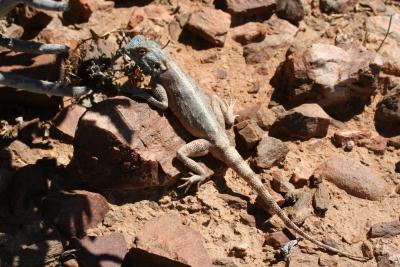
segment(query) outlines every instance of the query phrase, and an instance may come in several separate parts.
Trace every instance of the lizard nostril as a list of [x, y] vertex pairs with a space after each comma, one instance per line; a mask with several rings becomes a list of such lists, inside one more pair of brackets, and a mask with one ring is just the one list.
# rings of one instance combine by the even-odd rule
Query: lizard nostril
[[160, 69], [160, 64], [158, 63], [154, 63], [153, 66], [155, 69]]

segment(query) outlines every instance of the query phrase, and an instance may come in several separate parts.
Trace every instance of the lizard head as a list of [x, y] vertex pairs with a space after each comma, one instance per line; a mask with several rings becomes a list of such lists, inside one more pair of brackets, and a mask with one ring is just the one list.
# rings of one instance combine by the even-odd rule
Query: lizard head
[[166, 57], [162, 49], [158, 43], [154, 41], [146, 39], [143, 35], [137, 35], [123, 48], [122, 52], [130, 57], [141, 69], [145, 75], [155, 76], [159, 75], [167, 70]]

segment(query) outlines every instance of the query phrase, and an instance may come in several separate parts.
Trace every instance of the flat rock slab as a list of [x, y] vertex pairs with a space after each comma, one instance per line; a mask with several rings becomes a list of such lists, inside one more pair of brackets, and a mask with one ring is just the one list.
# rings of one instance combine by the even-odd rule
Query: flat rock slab
[[83, 234], [88, 229], [95, 226], [102, 221], [109, 209], [106, 199], [101, 194], [80, 190], [73, 190], [71, 191], [57, 191], [47, 194], [42, 203], [43, 212], [47, 218], [48, 218], [56, 225], [59, 230], [68, 236], [74, 236]]
[[130, 265], [125, 266], [163, 266], [176, 267], [180, 266], [203, 267], [213, 267], [212, 262], [207, 253], [202, 242], [202, 236], [191, 228], [182, 224], [178, 214], [174, 213], [170, 213], [158, 218], [149, 221], [138, 234], [135, 241], [135, 246], [130, 251], [128, 255]]
[[81, 239], [74, 238], [71, 243], [72, 247], [75, 249], [77, 249], [76, 256], [81, 267], [90, 267], [94, 266], [103, 267], [117, 267], [121, 265], [125, 256], [128, 251], [127, 245], [123, 235], [120, 233], [113, 233], [108, 235], [102, 236], [87, 236]]
[[393, 191], [381, 176], [381, 175], [372, 169], [348, 157], [341, 155], [336, 155], [327, 159], [325, 162], [318, 166], [314, 172], [314, 176], [320, 179], [326, 179], [345, 191], [349, 194], [360, 198], [372, 200], [378, 200], [389, 195]]
[[86, 108], [82, 106], [78, 105], [72, 105], [65, 108], [58, 113], [53, 120], [53, 125], [58, 131], [72, 139], [75, 137], [75, 132], [77, 128], [80, 117], [83, 115], [86, 110]]
[[373, 238], [382, 237], [390, 237], [395, 236], [400, 234], [400, 220], [395, 220], [397, 221], [385, 222], [376, 224], [371, 226], [369, 233], [369, 237]]
[[105, 100], [87, 111], [79, 122], [74, 141], [74, 162], [80, 171], [81, 177], [93, 187], [100, 189], [112, 189], [131, 190], [148, 187], [171, 185], [175, 182], [179, 173], [184, 169], [177, 169], [183, 167], [175, 157], [178, 149], [186, 143], [184, 137], [191, 141], [188, 133], [184, 131], [177, 120], [168, 113], [162, 114], [153, 109], [146, 103], [139, 103], [125, 97], [118, 97]]

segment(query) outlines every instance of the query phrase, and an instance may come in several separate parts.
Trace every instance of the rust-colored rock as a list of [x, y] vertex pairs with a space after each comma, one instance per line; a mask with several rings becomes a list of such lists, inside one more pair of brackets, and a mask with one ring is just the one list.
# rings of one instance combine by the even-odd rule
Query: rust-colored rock
[[72, 139], [75, 137], [75, 132], [77, 128], [78, 124], [80, 118], [86, 110], [86, 108], [82, 106], [78, 105], [72, 105], [65, 108], [59, 112], [53, 120], [53, 124], [55, 128], [59, 130], [62, 133]]
[[298, 188], [303, 187], [308, 184], [311, 176], [313, 172], [313, 169], [310, 163], [306, 161], [300, 161], [296, 166], [294, 170], [293, 174], [290, 179], [290, 182], [296, 186]]
[[279, 248], [281, 247], [290, 241], [290, 240], [285, 234], [283, 231], [276, 231], [278, 232], [274, 232], [265, 234], [265, 242], [266, 244], [275, 248]]
[[179, 267], [183, 266], [200, 267], [213, 267], [212, 263], [202, 243], [202, 238], [200, 234], [189, 227], [182, 224], [178, 214], [174, 213], [170, 213], [154, 219], [145, 224], [142, 230], [138, 234], [136, 238], [134, 247], [130, 250], [126, 260], [127, 266], [158, 266]]
[[314, 176], [328, 180], [351, 195], [361, 198], [372, 200], [378, 200], [389, 195], [393, 191], [381, 176], [381, 175], [372, 169], [348, 157], [341, 155], [336, 155], [327, 159], [325, 162], [318, 166], [314, 172]]
[[377, 106], [377, 110], [375, 115], [375, 119], [378, 130], [387, 134], [394, 136], [400, 134], [400, 85], [399, 85], [388, 93]]
[[227, 12], [231, 14], [235, 22], [235, 23], [239, 23], [247, 18], [252, 17], [258, 16], [262, 17], [267, 18], [272, 14], [275, 8], [276, 4], [276, 0], [223, 0], [226, 7]]
[[102, 221], [109, 208], [108, 204], [105, 198], [99, 194], [82, 190], [73, 190], [71, 191], [58, 191], [50, 192], [44, 199], [42, 203], [43, 211], [46, 217], [50, 219], [57, 227], [60, 231], [69, 236], [74, 236], [83, 234], [86, 230], [95, 226]]
[[80, 171], [81, 177], [93, 187], [101, 189], [111, 189], [132, 190], [146, 187], [170, 185], [175, 182], [182, 166], [179, 161], [175, 159], [176, 151], [187, 142], [182, 139], [189, 137], [174, 117], [167, 112], [163, 116], [146, 103], [139, 103], [125, 97], [117, 97], [105, 100], [87, 111], [79, 122], [74, 141], [74, 162]]
[[252, 120], [247, 120], [239, 123], [235, 125], [235, 128], [237, 132], [238, 136], [238, 143], [239, 147], [243, 147], [243, 149], [248, 150], [252, 150], [257, 144], [261, 139], [264, 134], [263, 130]]
[[232, 29], [232, 38], [243, 45], [249, 44], [250, 43], [262, 41], [265, 37], [267, 30], [267, 25], [262, 23], [254, 22], [250, 22], [243, 25], [236, 27]]
[[287, 154], [289, 150], [285, 143], [273, 137], [271, 137], [265, 134], [258, 145], [256, 151], [256, 156], [253, 161], [254, 166], [260, 169], [268, 169], [275, 165], [277, 165], [281, 162], [284, 161]]
[[220, 10], [210, 8], [205, 7], [193, 12], [190, 16], [185, 26], [191, 31], [199, 35], [209, 42], [213, 45], [218, 46], [223, 46], [225, 42], [226, 35], [230, 27], [231, 21], [230, 15]]
[[97, 1], [95, 0], [70, 0], [70, 10], [64, 12], [64, 18], [72, 22], [76, 22], [80, 23], [89, 21], [89, 19], [94, 11], [97, 9]]
[[77, 249], [76, 256], [80, 267], [89, 267], [93, 266], [104, 267], [116, 267], [121, 266], [124, 258], [128, 251], [127, 245], [123, 235], [120, 233], [110, 233], [112, 234], [101, 236], [87, 236], [81, 239], [74, 238], [71, 242], [72, 248]]

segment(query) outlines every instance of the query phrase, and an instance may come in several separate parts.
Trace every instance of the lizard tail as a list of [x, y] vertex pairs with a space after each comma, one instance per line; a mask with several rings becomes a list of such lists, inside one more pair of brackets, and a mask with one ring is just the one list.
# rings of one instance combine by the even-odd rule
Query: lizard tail
[[240, 176], [245, 179], [248, 183], [257, 193], [267, 205], [274, 212], [282, 219], [286, 226], [294, 230], [298, 234], [304, 238], [310, 241], [316, 245], [326, 250], [349, 258], [354, 260], [361, 261], [367, 261], [371, 258], [366, 257], [358, 256], [345, 252], [325, 244], [317, 240], [313, 237], [306, 233], [301, 229], [294, 223], [292, 221], [277, 204], [268, 191], [267, 191], [259, 178], [244, 160], [234, 147], [230, 146], [229, 148], [220, 149], [225, 151], [221, 151], [224, 156], [224, 162], [231, 168]]

